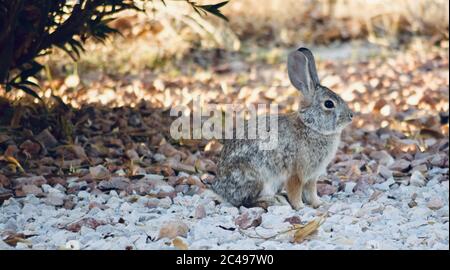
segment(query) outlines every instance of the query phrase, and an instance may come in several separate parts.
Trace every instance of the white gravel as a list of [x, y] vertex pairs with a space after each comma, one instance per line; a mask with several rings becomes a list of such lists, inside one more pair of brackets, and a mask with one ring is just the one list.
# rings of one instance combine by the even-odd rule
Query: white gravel
[[[449, 249], [449, 181], [440, 182], [432, 180], [422, 187], [410, 185], [372, 186], [363, 193], [352, 193], [352, 187], [348, 187], [332, 196], [326, 196], [322, 198], [327, 204], [318, 209], [307, 207], [299, 211], [292, 210], [290, 206], [282, 206], [270, 207], [267, 213], [260, 214], [260, 226], [250, 227], [241, 232], [235, 222], [236, 218], [249, 210], [242, 208], [235, 208], [226, 203], [216, 205], [213, 194], [208, 190], [198, 195], [189, 196], [178, 194], [173, 200], [169, 198], [158, 199], [134, 195], [121, 198], [114, 190], [107, 194], [91, 194], [85, 191], [80, 191], [72, 198], [76, 205], [71, 211], [62, 207], [61, 191], [55, 188], [49, 188], [47, 198], [38, 198], [32, 195], [19, 199], [10, 198], [0, 206], [0, 229], [3, 238], [14, 233], [26, 235], [25, 240], [19, 242], [13, 247], [0, 240], [0, 249], [175, 249], [171, 238], [176, 236], [191, 249]], [[291, 243], [293, 235], [289, 233], [283, 234], [269, 240], [254, 238], [249, 236], [271, 236], [290, 228], [291, 224], [285, 221], [288, 217], [299, 216], [303, 224], [328, 210], [328, 217], [315, 234], [311, 235], [303, 243]], [[72, 232], [68, 228], [77, 231], [72, 225], [80, 220], [89, 221], [85, 226], [78, 227], [79, 232]], [[253, 211], [251, 217], [255, 217], [259, 211]]]

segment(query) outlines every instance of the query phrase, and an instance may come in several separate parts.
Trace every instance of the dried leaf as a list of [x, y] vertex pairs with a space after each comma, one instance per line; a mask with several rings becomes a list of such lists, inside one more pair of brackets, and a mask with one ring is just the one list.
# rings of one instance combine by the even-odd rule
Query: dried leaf
[[172, 242], [173, 246], [180, 250], [188, 250], [188, 246], [184, 241], [177, 237], [178, 238], [173, 239]]
[[0, 156], [0, 160], [4, 160], [8, 162], [9, 163], [15, 167], [13, 168], [18, 168], [20, 172], [24, 173], [25, 171], [19, 162], [12, 156]]
[[305, 240], [305, 238], [315, 232], [319, 227], [325, 220], [325, 215], [323, 215], [309, 222], [305, 225], [294, 225], [296, 229], [294, 235], [294, 239], [292, 240], [296, 243], [299, 243]]

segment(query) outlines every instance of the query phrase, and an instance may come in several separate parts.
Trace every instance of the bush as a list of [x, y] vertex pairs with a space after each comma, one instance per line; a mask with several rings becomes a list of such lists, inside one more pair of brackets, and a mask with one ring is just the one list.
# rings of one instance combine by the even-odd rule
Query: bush
[[[33, 1], [19, 0], [0, 0], [0, 85], [4, 86], [7, 92], [13, 89], [20, 89], [33, 96], [39, 98], [33, 88], [40, 86], [28, 79], [36, 74], [44, 67], [35, 58], [50, 53], [52, 48], [56, 47], [65, 51], [72, 59], [77, 60], [84, 49], [83, 45], [89, 37], [102, 42], [110, 35], [119, 32], [107, 24], [115, 19], [119, 12], [130, 9], [143, 11], [147, 1], [117, 0], [37, 0]], [[220, 12], [220, 8], [225, 5], [227, 1], [211, 5], [201, 5], [189, 0], [183, 0], [197, 12], [201, 14], [209, 13], [226, 20], [225, 16]], [[159, 0], [164, 3], [168, 0]]]

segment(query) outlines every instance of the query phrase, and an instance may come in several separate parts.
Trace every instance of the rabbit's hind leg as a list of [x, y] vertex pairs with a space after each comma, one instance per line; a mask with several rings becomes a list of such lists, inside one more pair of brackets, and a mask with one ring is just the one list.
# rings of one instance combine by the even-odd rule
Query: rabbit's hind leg
[[217, 179], [212, 185], [212, 189], [230, 203], [235, 206], [238, 207], [242, 205], [248, 207], [250, 207], [254, 205], [263, 187], [262, 182], [255, 179], [251, 178], [247, 175], [245, 176], [238, 172], [235, 172], [230, 174], [225, 177]]
[[254, 206], [260, 207], [267, 210], [268, 207], [271, 206], [278, 206], [289, 205], [289, 203], [283, 195], [282, 195], [276, 194], [278, 195], [268, 196], [263, 196], [258, 198]]
[[298, 210], [304, 207], [304, 205], [302, 201], [302, 196], [304, 184], [305, 184], [303, 180], [296, 175], [294, 175], [289, 178], [286, 184], [286, 189], [288, 196], [289, 201], [292, 207], [296, 210]]

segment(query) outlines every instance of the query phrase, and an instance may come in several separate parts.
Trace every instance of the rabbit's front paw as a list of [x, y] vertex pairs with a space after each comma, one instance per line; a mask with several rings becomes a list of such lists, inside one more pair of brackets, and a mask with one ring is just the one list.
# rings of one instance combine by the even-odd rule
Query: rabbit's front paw
[[316, 194], [316, 198], [314, 198], [310, 203], [309, 201], [310, 205], [314, 208], [317, 208], [324, 204], [324, 203]]
[[291, 201], [291, 205], [294, 210], [299, 210], [303, 208], [304, 207], [304, 203], [300, 200], [296, 200], [298, 201]]
[[304, 202], [310, 205], [311, 207], [316, 208], [317, 208], [323, 204], [323, 202], [315, 192], [312, 192], [308, 190], [305, 190], [303, 193], [303, 198]]

